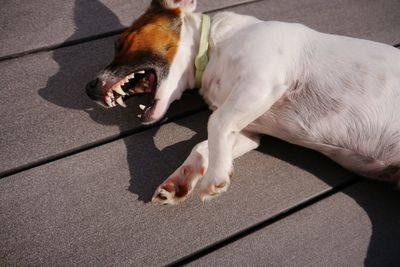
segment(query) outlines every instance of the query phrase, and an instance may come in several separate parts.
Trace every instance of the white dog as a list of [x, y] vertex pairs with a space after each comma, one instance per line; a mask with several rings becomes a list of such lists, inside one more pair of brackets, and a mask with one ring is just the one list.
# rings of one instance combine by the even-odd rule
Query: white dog
[[147, 107], [143, 107], [142, 122], [148, 124], [160, 120], [174, 100], [179, 99], [185, 89], [201, 84], [200, 92], [213, 111], [208, 124], [208, 140], [196, 145], [187, 159], [155, 192], [152, 202], [166, 204], [176, 204], [186, 199], [200, 179], [200, 197], [204, 201], [224, 193], [229, 186], [233, 159], [259, 146], [259, 134], [267, 134], [289, 142], [319, 151], [346, 168], [360, 175], [377, 179], [399, 182], [400, 178], [400, 51], [388, 45], [365, 40], [321, 33], [299, 24], [261, 21], [253, 17], [224, 12], [214, 16], [209, 27], [209, 17], [194, 12], [196, 0], [153, 0], [149, 9], [124, 32], [116, 44], [116, 53], [113, 62], [86, 87], [88, 95], [108, 106], [124, 105], [123, 98], [138, 93], [151, 93], [152, 100]]

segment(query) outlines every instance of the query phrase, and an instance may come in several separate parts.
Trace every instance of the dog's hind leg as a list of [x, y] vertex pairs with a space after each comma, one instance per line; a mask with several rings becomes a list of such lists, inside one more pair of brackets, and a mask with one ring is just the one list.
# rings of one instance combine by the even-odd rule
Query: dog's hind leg
[[[190, 195], [198, 181], [205, 173], [208, 167], [208, 160], [209, 150], [207, 141], [203, 141], [195, 146], [186, 160], [166, 181], [157, 188], [152, 200], [153, 203], [168, 204], [174, 205], [183, 201]], [[258, 134], [243, 131], [242, 133], [238, 134], [233, 146], [233, 157], [236, 158], [258, 147], [260, 138]]]
[[261, 83], [260, 87], [235, 88], [224, 102], [211, 116], [208, 125], [209, 161], [209, 167], [200, 185], [200, 197], [203, 202], [213, 198], [226, 191], [230, 183], [230, 177], [233, 172], [233, 145], [238, 134], [246, 127], [270, 109], [270, 108], [284, 93], [288, 87], [284, 85], [267, 87]]

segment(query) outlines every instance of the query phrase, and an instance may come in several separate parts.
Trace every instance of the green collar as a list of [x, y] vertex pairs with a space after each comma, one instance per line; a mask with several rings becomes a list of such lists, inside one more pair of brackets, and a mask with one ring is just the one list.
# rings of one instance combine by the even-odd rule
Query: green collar
[[211, 29], [211, 17], [207, 15], [203, 14], [202, 16], [201, 35], [200, 40], [199, 51], [195, 59], [195, 66], [196, 70], [195, 77], [195, 85], [196, 89], [201, 87], [203, 73], [209, 60], [208, 56], [209, 40], [210, 33]]

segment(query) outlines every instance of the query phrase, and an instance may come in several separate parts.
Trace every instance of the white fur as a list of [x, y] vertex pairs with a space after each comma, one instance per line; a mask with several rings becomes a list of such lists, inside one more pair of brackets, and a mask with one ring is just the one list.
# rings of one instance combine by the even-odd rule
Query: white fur
[[[257, 147], [259, 134], [268, 134], [290, 142], [320, 151], [345, 167], [363, 176], [396, 181], [400, 180], [400, 51], [388, 45], [365, 40], [321, 33], [299, 24], [261, 21], [253, 17], [224, 12], [213, 17], [210, 44], [210, 60], [203, 77], [203, 86], [200, 91], [213, 110], [208, 125], [208, 140], [195, 147], [185, 162], [167, 181], [171, 181], [173, 177], [181, 182], [190, 181], [190, 192], [202, 175], [198, 166], [207, 170], [200, 184], [200, 196], [203, 201], [214, 197], [227, 190], [233, 159]], [[188, 12], [183, 15], [185, 21], [181, 37], [182, 43], [172, 68], [179, 68], [171, 78], [179, 80], [182, 86], [163, 89], [177, 92], [177, 99], [185, 87], [193, 87], [194, 79], [193, 60], [197, 52], [200, 32], [200, 15]], [[161, 193], [165, 198], [159, 199], [161, 185], [155, 195], [154, 201], [166, 204], [174, 204], [180, 202], [172, 195]], [[194, 171], [188, 175], [179, 175], [179, 169], [190, 165]]]

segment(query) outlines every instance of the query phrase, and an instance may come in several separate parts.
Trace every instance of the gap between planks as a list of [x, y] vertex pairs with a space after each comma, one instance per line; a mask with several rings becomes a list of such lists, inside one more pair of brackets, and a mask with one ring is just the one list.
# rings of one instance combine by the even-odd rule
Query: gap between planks
[[320, 201], [324, 200], [345, 189], [362, 181], [362, 177], [354, 176], [347, 180], [334, 187], [323, 191], [315, 195], [303, 200], [298, 203], [279, 212], [263, 220], [222, 239], [210, 245], [204, 247], [192, 253], [166, 265], [170, 267], [175, 266], [182, 266], [188, 264], [201, 258], [217, 250], [233, 243], [239, 240], [257, 232], [277, 222], [290, 216], [315, 204]]

